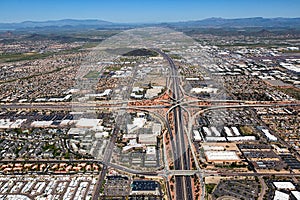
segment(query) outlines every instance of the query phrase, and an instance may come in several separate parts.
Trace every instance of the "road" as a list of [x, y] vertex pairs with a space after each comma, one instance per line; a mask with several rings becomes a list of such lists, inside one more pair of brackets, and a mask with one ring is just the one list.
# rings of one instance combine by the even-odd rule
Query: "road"
[[[161, 105], [141, 106], [129, 106], [128, 103], [133, 103], [138, 101], [127, 100], [115, 101], [91, 101], [82, 103], [72, 102], [58, 102], [28, 103], [10, 103], [0, 104], [1, 108], [16, 109], [21, 109], [60, 110], [71, 110], [73, 106], [85, 109], [98, 109], [98, 107], [120, 110], [127, 109], [145, 109], [143, 110], [169, 108], [169, 112], [166, 116], [166, 125], [170, 138], [171, 145], [173, 150], [174, 166], [174, 170], [165, 169], [164, 173], [156, 172], [148, 172], [135, 170], [111, 163], [110, 162], [115, 142], [115, 137], [119, 127], [116, 126], [113, 132], [105, 152], [103, 160], [96, 160], [92, 159], [88, 160], [70, 161], [73, 162], [97, 162], [103, 164], [103, 169], [99, 176], [93, 198], [93, 200], [98, 199], [102, 184], [109, 167], [133, 174], [152, 176], [163, 176], [166, 178], [170, 175], [175, 175], [176, 199], [193, 199], [193, 193], [191, 180], [191, 176], [195, 174], [199, 174], [202, 187], [202, 198], [205, 192], [204, 188], [203, 177], [215, 175], [222, 176], [267, 176], [271, 175], [270, 173], [242, 172], [207, 172], [199, 169], [198, 163], [196, 163], [197, 170], [191, 170], [190, 161], [190, 153], [196, 157], [191, 148], [192, 145], [189, 138], [192, 134], [192, 124], [198, 115], [210, 110], [236, 108], [261, 107], [300, 106], [299, 102], [270, 102], [235, 100], [197, 100], [183, 101], [184, 97], [180, 83], [180, 77], [178, 74], [178, 70], [172, 59], [166, 54], [160, 50], [156, 50], [167, 60], [170, 66], [170, 77], [168, 77], [168, 89], [173, 93], [170, 95], [172, 106]], [[197, 112], [193, 116], [185, 109], [187, 107], [203, 108]], [[187, 130], [184, 124], [183, 117], [184, 112], [189, 114], [189, 122]], [[213, 103], [218, 103], [218, 105], [197, 105], [202, 102]], [[35, 163], [48, 163], [49, 160], [41, 161], [31, 161]], [[279, 174], [274, 174], [277, 176], [290, 176], [290, 173]], [[168, 116], [171, 112], [173, 116], [173, 121], [169, 121]], [[187, 146], [185, 130], [188, 135], [189, 144]], [[263, 185], [261, 197], [262, 197], [265, 189]], [[293, 176], [300, 176], [300, 173], [294, 173]], [[173, 134], [171, 126], [175, 129]], [[67, 162], [65, 161], [52, 161], [55, 162]], [[18, 161], [7, 161], [10, 162], [20, 162]], [[165, 163], [166, 167], [169, 164]], [[167, 193], [171, 196], [170, 192]]]
[[103, 185], [104, 184], [102, 184], [106, 175], [108, 171], [108, 167], [106, 163], [108, 163], [110, 162], [113, 151], [114, 145], [115, 145], [115, 141], [117, 136], [117, 134], [119, 130], [118, 126], [116, 125], [117, 126], [113, 129], [111, 138], [110, 139], [109, 143], [105, 151], [103, 161], [103, 168], [98, 178], [97, 184], [96, 184], [93, 197], [93, 200], [95, 200], [99, 199], [100, 192]]
[[[171, 75], [172, 89], [171, 87], [172, 93], [172, 98], [174, 102], [177, 106], [174, 106], [172, 110], [173, 116], [173, 120], [172, 124], [173, 124], [175, 132], [175, 138], [170, 138], [171, 142], [175, 139], [175, 145], [173, 144], [174, 169], [177, 170], [190, 170], [190, 153], [189, 149], [186, 145], [184, 133], [183, 117], [182, 110], [180, 103], [183, 98], [181, 91], [180, 84], [180, 80], [178, 74], [177, 68], [174, 63], [172, 59], [166, 54], [159, 50], [155, 50], [158, 52], [167, 60], [170, 66], [171, 71]], [[190, 176], [175, 176], [176, 199], [180, 199], [193, 200], [193, 194], [191, 180]], [[172, 132], [169, 134], [172, 135]]]

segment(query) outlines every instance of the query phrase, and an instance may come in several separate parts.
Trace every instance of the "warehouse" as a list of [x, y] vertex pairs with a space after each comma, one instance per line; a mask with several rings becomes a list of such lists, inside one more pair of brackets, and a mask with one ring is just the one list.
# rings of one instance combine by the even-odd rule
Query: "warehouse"
[[255, 136], [237, 136], [233, 137], [227, 137], [227, 139], [229, 142], [234, 141], [252, 141], [256, 140]]
[[272, 199], [277, 200], [289, 200], [289, 194], [287, 194], [283, 192], [276, 190], [275, 193], [274, 198]]
[[193, 130], [194, 136], [194, 140], [195, 142], [199, 142], [203, 140], [202, 139], [198, 130]]
[[235, 151], [206, 151], [205, 154], [206, 158], [208, 162], [235, 162], [240, 161], [240, 159]]
[[294, 184], [291, 182], [273, 182], [273, 183], [277, 190], [278, 189], [293, 190], [295, 190], [296, 189]]
[[277, 141], [277, 139], [274, 135], [270, 133], [268, 129], [262, 129], [261, 131], [263, 132], [268, 139], [268, 140], [273, 141]]

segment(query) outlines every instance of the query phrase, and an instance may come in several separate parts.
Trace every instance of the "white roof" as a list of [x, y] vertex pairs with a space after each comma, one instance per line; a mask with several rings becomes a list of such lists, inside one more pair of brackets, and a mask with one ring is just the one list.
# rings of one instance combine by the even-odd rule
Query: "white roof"
[[139, 141], [140, 143], [149, 144], [156, 144], [157, 142], [157, 136], [153, 134], [139, 134]]
[[153, 86], [153, 88], [147, 90], [145, 96], [145, 98], [149, 99], [154, 97], [156, 96], [162, 91], [163, 87], [161, 86]]
[[207, 127], [203, 127], [203, 130], [207, 136], [211, 136], [212, 135], [211, 130]]
[[76, 125], [78, 127], [93, 128], [95, 128], [98, 124], [100, 120], [101, 119], [94, 119], [83, 118], [79, 119]]
[[139, 98], [143, 98], [143, 97], [142, 93], [141, 95], [136, 95], [135, 93], [131, 93], [131, 95], [130, 96], [134, 98], [141, 99]]
[[203, 88], [192, 88], [190, 92], [193, 93], [200, 93], [204, 92], [209, 93], [215, 93], [219, 90], [216, 88], [209, 88], [205, 87]]
[[156, 151], [155, 146], [147, 146], [146, 150], [146, 154], [156, 154]]
[[139, 129], [140, 128], [142, 128], [145, 124], [147, 120], [144, 118], [134, 118], [133, 123], [134, 124], [127, 124], [127, 127], [128, 133], [131, 133]]
[[287, 194], [276, 190], [275, 192], [274, 199], [275, 200], [289, 200], [289, 195]]
[[285, 63], [281, 62], [280, 65], [285, 68], [289, 70], [294, 71], [298, 73], [300, 72], [300, 67], [289, 63]]
[[68, 135], [81, 135], [86, 133], [86, 129], [82, 128], [70, 128], [68, 132]]
[[161, 124], [157, 123], [153, 123], [152, 129], [152, 133], [156, 135], [159, 135], [161, 132], [162, 127]]
[[30, 200], [30, 198], [24, 195], [14, 194], [11, 194], [7, 195], [0, 195], [0, 199], [4, 198], [8, 200], [13, 200], [17, 199], [22, 200]]
[[221, 134], [217, 129], [216, 127], [211, 127], [211, 129], [215, 135], [216, 136], [221, 136]]
[[190, 81], [194, 81], [192, 80], [196, 81], [200, 79], [196, 77], [195, 77], [187, 77], [186, 80]]
[[206, 141], [210, 142], [211, 141], [226, 141], [226, 138], [224, 137], [206, 137], [206, 139], [205, 137]]
[[10, 119], [0, 119], [0, 128], [9, 128], [10, 126], [13, 122], [10, 122]]
[[233, 136], [233, 135], [229, 127], [224, 127], [225, 132], [227, 136]]
[[62, 120], [60, 124], [62, 126], [70, 125], [68, 124], [72, 121], [70, 120], [64, 119], [66, 120]]
[[265, 135], [270, 141], [277, 141], [277, 138], [273, 135], [270, 133], [268, 129], [262, 129], [262, 131]]
[[64, 101], [66, 99], [62, 98], [51, 98], [47, 100], [50, 101], [54, 101], [55, 102], [60, 101]]
[[123, 139], [133, 139], [137, 137], [137, 135], [135, 134], [124, 134], [123, 137]]
[[293, 183], [291, 182], [273, 182], [274, 186], [278, 189], [288, 189], [295, 190], [295, 187]]
[[133, 87], [132, 90], [134, 92], [143, 91], [145, 89], [138, 87]]
[[193, 130], [194, 136], [194, 140], [197, 141], [201, 141], [201, 139], [202, 139], [198, 130]]
[[0, 128], [17, 128], [21, 127], [22, 123], [26, 121], [28, 119], [18, 119], [15, 121], [10, 121], [10, 119], [0, 119]]
[[239, 130], [235, 127], [231, 127], [231, 129], [232, 129], [234, 134], [237, 136], [241, 135], [240, 134]]
[[52, 121], [33, 121], [31, 124], [31, 126], [36, 127], [48, 127], [54, 122]]
[[226, 160], [230, 160], [234, 161], [239, 160], [239, 158], [236, 153], [235, 151], [206, 151], [205, 154], [208, 160], [220, 160], [218, 161]]
[[79, 89], [71, 89], [65, 92], [67, 94], [71, 93], [75, 93], [79, 91]]
[[48, 99], [44, 98], [39, 98], [35, 99], [35, 102], [46, 101]]
[[134, 118], [133, 123], [135, 125], [136, 125], [141, 128], [143, 127], [147, 120], [144, 118]]
[[205, 151], [213, 151], [211, 150], [216, 151], [223, 151], [225, 148], [222, 146], [217, 146], [207, 145], [203, 145], [204, 152]]
[[227, 137], [227, 140], [230, 141], [243, 141], [252, 140], [256, 140], [255, 136], [235, 136], [231, 137]]
[[298, 191], [293, 191], [291, 192], [294, 197], [298, 200], [300, 200], [300, 192]]
[[138, 144], [133, 142], [128, 145], [129, 146], [124, 146], [122, 150], [125, 151], [132, 150], [130, 149], [137, 148], [141, 148], [145, 146], [146, 145], [141, 144]]

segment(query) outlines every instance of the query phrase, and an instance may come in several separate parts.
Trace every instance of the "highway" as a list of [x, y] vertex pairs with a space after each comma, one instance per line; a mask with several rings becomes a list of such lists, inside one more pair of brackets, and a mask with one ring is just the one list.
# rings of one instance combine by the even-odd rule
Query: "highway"
[[[11, 109], [58, 110], [72, 110], [73, 106], [86, 110], [108, 108], [116, 110], [134, 109], [143, 110], [159, 109], [168, 108], [169, 110], [166, 115], [164, 120], [168, 131], [173, 152], [174, 170], [169, 170], [167, 160], [165, 158], [165, 171], [158, 171], [150, 172], [136, 170], [112, 163], [110, 161], [115, 142], [115, 137], [118, 130], [117, 124], [113, 132], [110, 141], [104, 155], [103, 160], [99, 160], [88, 158], [85, 160], [73, 160], [70, 162], [95, 162], [103, 164], [103, 170], [99, 175], [97, 184], [94, 191], [93, 200], [98, 200], [102, 184], [109, 167], [125, 172], [138, 175], [153, 176], [161, 176], [167, 179], [172, 174], [175, 178], [175, 185], [176, 199], [193, 200], [193, 192], [191, 178], [195, 174], [199, 175], [202, 187], [201, 196], [203, 200], [205, 193], [203, 179], [204, 177], [217, 175], [220, 176], [269, 176], [273, 173], [241, 172], [211, 172], [200, 169], [195, 154], [191, 148], [192, 144], [190, 136], [192, 135], [192, 124], [199, 115], [211, 110], [235, 108], [264, 107], [300, 106], [299, 101], [289, 102], [280, 102], [232, 100], [189, 100], [184, 101], [184, 93], [180, 84], [180, 77], [178, 74], [178, 70], [172, 59], [168, 55], [161, 51], [156, 49], [168, 62], [170, 67], [170, 75], [168, 78], [168, 90], [172, 93], [169, 94], [172, 105], [160, 105], [138, 106], [128, 105], [128, 103], [141, 102], [141, 101], [124, 100], [118, 101], [90, 101], [82, 103], [78, 102], [55, 102], [27, 103], [0, 103], [1, 108]], [[58, 163], [66, 162], [67, 161], [55, 160], [51, 161], [47, 160], [28, 160], [25, 162], [34, 163], [47, 163], [51, 162]], [[196, 163], [197, 170], [191, 170], [190, 161], [191, 152]], [[276, 176], [300, 176], [300, 173], [275, 173]], [[185, 109], [188, 107], [202, 109], [192, 115]], [[188, 128], [185, 127], [183, 117], [186, 112], [188, 115]], [[197, 105], [202, 102], [213, 103], [217, 103], [217, 105]], [[168, 196], [171, 197], [169, 183], [167, 183]], [[5, 163], [20, 162], [21, 161], [1, 161]], [[171, 113], [173, 117], [172, 121], [168, 121]], [[187, 146], [186, 136], [189, 142]], [[166, 150], [163, 154], [167, 155]]]
[[[300, 105], [299, 101], [289, 102], [263, 101], [265, 102], [259, 101], [246, 101], [242, 100], [236, 101], [237, 100], [232, 101], [224, 100], [204, 100], [182, 101], [179, 98], [171, 107], [167, 105], [131, 106], [127, 103], [140, 102], [138, 101], [91, 101], [82, 103], [74, 102], [60, 102], [52, 103], [48, 102], [38, 103], [0, 103], [1, 108], [9, 109], [40, 110], [64, 110], [71, 111], [74, 106], [83, 110], [90, 109], [108, 108], [117, 110], [124, 109], [156, 109], [169, 108], [172, 110], [177, 107], [183, 107], [181, 106], [200, 108], [214, 109], [229, 108], [255, 107], [269, 107], [276, 106], [280, 107], [289, 106], [298, 106]], [[199, 102], [218, 103], [223, 103], [219, 105], [190, 105]]]
[[[183, 97], [180, 86], [180, 80], [178, 75], [177, 68], [174, 63], [172, 59], [166, 54], [159, 50], [155, 50], [158, 52], [167, 60], [170, 66], [171, 71], [172, 93], [172, 98], [174, 102], [177, 106], [174, 106], [172, 110], [173, 116], [173, 124], [175, 132], [175, 138], [170, 137], [171, 142], [175, 140], [175, 144], [172, 144], [173, 149], [174, 165], [175, 170], [190, 170], [190, 153], [189, 148], [186, 147], [184, 132], [183, 118], [182, 109], [180, 103]], [[191, 180], [190, 176], [183, 175], [181, 176], [175, 176], [176, 199], [180, 199], [193, 200], [193, 194]], [[169, 134], [172, 135], [172, 132]], [[168, 118], [167, 121], [168, 123]]]
[[114, 145], [115, 145], [115, 141], [117, 136], [117, 134], [119, 130], [118, 126], [116, 125], [117, 126], [113, 129], [111, 138], [110, 139], [109, 143], [105, 151], [103, 161], [103, 168], [98, 178], [97, 184], [96, 184], [93, 197], [93, 200], [97, 200], [99, 197], [104, 179], [108, 171], [108, 167], [106, 163], [108, 163], [110, 162], [113, 151]]

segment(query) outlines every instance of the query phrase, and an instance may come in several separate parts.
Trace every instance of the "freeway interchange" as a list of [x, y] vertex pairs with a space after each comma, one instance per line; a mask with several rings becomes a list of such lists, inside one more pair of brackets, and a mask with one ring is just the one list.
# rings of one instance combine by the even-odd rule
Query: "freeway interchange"
[[[107, 149], [106, 150], [103, 160], [91, 159], [83, 162], [95, 162], [100, 163], [104, 166], [102, 171], [99, 176], [94, 195], [94, 200], [98, 199], [102, 183], [108, 170], [108, 167], [132, 174], [157, 177], [158, 176], [167, 178], [164, 180], [168, 181], [171, 176], [175, 176], [175, 195], [176, 199], [185, 199], [190, 200], [194, 199], [191, 177], [195, 175], [200, 177], [201, 189], [201, 198], [204, 199], [205, 194], [203, 178], [205, 177], [218, 175], [229, 176], [247, 176], [270, 175], [269, 173], [245, 172], [220, 172], [205, 170], [200, 168], [193, 149], [191, 139], [192, 131], [192, 127], [196, 117], [201, 114], [207, 111], [216, 109], [233, 108], [262, 107], [297, 106], [299, 106], [299, 102], [286, 102], [282, 103], [278, 102], [241, 101], [219, 100], [204, 101], [218, 103], [215, 105], [199, 105], [198, 103], [204, 100], [199, 100], [189, 101], [185, 99], [185, 93], [182, 89], [181, 84], [181, 76], [179, 76], [178, 68], [170, 57], [159, 49], [154, 49], [159, 53], [167, 60], [170, 68], [169, 85], [168, 91], [170, 96], [170, 100], [169, 105], [133, 106], [129, 106], [128, 103], [133, 102], [128, 100], [120, 101], [106, 101], [106, 103], [90, 102], [86, 102], [75, 105], [82, 108], [92, 108], [97, 109], [106, 107], [117, 110], [127, 110], [131, 109], [142, 110], [146, 110], [149, 112], [155, 113], [157, 109], [168, 109], [164, 116], [160, 116], [166, 125], [170, 139], [173, 154], [172, 158], [174, 162], [174, 170], [166, 169], [155, 171], [144, 171], [131, 169], [117, 164], [111, 163], [112, 151], [114, 146], [116, 134], [118, 127], [115, 127]], [[12, 109], [33, 109], [48, 110], [70, 110], [72, 106], [68, 103], [9, 103], [1, 104], [1, 108]], [[194, 159], [197, 170], [191, 169], [191, 155]], [[191, 113], [188, 108], [198, 109], [196, 113]], [[171, 200], [171, 192], [168, 184], [168, 195]], [[300, 173], [294, 173], [295, 176], [300, 176]], [[41, 160], [36, 162], [50, 162]], [[64, 161], [52, 161], [60, 163]], [[281, 175], [290, 175], [282, 173]], [[168, 162], [167, 158], [164, 162]], [[166, 167], [169, 163], [165, 163]]]
[[[168, 62], [170, 66], [171, 71], [172, 85], [172, 99], [176, 102], [178, 106], [173, 107], [172, 113], [173, 115], [173, 122], [175, 137], [174, 136], [175, 144], [175, 149], [173, 149], [174, 153], [173, 158], [174, 156], [174, 166], [175, 170], [190, 170], [190, 161], [189, 157], [190, 153], [188, 148], [186, 146], [184, 134], [182, 109], [179, 103], [180, 103], [182, 97], [180, 93], [180, 81], [178, 75], [177, 69], [172, 59], [166, 54], [160, 51], [159, 52]], [[183, 199], [192, 200], [193, 198], [191, 179], [189, 176], [175, 176], [176, 190], [176, 199]], [[172, 135], [172, 132], [169, 127], [169, 134]]]

